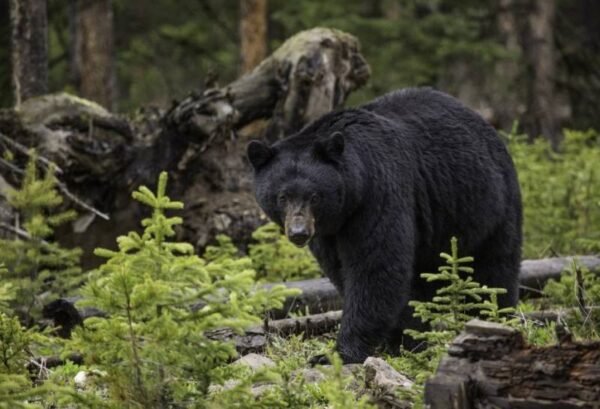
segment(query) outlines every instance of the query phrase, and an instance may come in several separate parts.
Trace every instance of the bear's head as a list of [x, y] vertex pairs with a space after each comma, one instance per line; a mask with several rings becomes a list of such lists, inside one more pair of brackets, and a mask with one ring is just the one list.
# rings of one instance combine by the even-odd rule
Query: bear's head
[[299, 135], [278, 142], [271, 146], [259, 141], [251, 141], [247, 148], [247, 155], [255, 173], [255, 190], [257, 202], [269, 218], [284, 228], [286, 234], [290, 241], [298, 246], [305, 246], [315, 234], [324, 236], [335, 234], [342, 224], [341, 219], [346, 199], [346, 192], [343, 174], [344, 136], [338, 131], [322, 136], [310, 137]]

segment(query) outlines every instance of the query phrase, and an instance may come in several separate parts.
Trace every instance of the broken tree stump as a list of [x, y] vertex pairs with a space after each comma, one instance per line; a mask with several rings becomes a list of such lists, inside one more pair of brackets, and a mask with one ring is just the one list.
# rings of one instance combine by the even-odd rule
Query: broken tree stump
[[539, 347], [526, 345], [522, 335], [518, 330], [502, 325], [473, 319], [450, 346], [447, 356], [442, 359], [434, 377], [427, 381], [425, 388], [425, 403], [432, 409], [481, 408], [519, 408], [524, 409], [563, 408], [568, 409], [583, 408], [596, 409], [600, 407], [600, 342], [564, 342], [555, 346]]

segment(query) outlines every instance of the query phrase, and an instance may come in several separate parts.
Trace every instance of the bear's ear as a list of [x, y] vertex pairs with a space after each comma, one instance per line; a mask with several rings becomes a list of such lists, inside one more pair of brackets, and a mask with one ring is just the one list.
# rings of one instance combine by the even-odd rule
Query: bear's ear
[[247, 146], [247, 156], [251, 164], [255, 170], [259, 169], [271, 159], [274, 155], [273, 149], [264, 143], [256, 140], [252, 140]]
[[338, 131], [336, 131], [329, 135], [325, 137], [321, 137], [316, 141], [315, 145], [315, 149], [316, 153], [326, 159], [336, 162], [340, 159], [343, 153], [344, 149], [344, 137], [342, 133]]

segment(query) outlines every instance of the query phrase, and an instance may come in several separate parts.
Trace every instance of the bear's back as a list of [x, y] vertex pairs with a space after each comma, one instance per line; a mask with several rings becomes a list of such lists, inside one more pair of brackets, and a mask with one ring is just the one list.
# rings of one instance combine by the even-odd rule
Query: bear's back
[[505, 145], [492, 126], [474, 111], [449, 95], [428, 88], [410, 88], [387, 94], [361, 107], [366, 111], [404, 125], [404, 132], [398, 132], [397, 137], [409, 139], [417, 148], [415, 152], [419, 170], [419, 179], [415, 184], [415, 195], [418, 212], [426, 222], [419, 228], [424, 247], [435, 250], [423, 258], [435, 260], [440, 248], [446, 246], [451, 235], [456, 235], [462, 238], [463, 251], [472, 251], [470, 244], [480, 242], [504, 221], [507, 213], [517, 214], [519, 210], [507, 209], [519, 201], [518, 187], [512, 161]]
[[[450, 137], [455, 138], [463, 136], [467, 137], [475, 135], [486, 138], [498, 139], [494, 129], [480, 116], [476, 112], [462, 104], [460, 101], [449, 95], [430, 88], [407, 88], [386, 94], [364, 105], [360, 108], [395, 121], [401, 121], [419, 129], [422, 137], [438, 138], [445, 138]], [[444, 132], [444, 128], [455, 128], [459, 126], [463, 128], [464, 132]]]

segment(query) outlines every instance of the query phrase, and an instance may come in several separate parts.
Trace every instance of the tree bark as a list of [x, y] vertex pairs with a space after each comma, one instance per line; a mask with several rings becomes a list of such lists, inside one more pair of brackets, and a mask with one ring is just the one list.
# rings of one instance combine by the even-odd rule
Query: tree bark
[[527, 111], [526, 115], [527, 119], [526, 130], [532, 139], [541, 136], [549, 139], [554, 150], [558, 150], [561, 140], [561, 135], [556, 115], [557, 110], [556, 103], [555, 83], [556, 71], [556, 62], [554, 38], [554, 25], [556, 10], [556, 0], [530, 0], [530, 12], [528, 18], [528, 33], [524, 49], [529, 69]]
[[11, 42], [12, 83], [14, 103], [17, 108], [23, 101], [31, 97], [46, 93], [48, 85], [48, 68], [47, 5], [46, 0], [10, 0]]
[[520, 332], [509, 327], [477, 320], [468, 322], [464, 332], [454, 340], [448, 351], [448, 355], [440, 363], [435, 376], [425, 383], [425, 403], [432, 409], [477, 408], [513, 408], [530, 409], [553, 408], [597, 408], [600, 396], [600, 342], [576, 343], [566, 340], [558, 345], [546, 347], [527, 346]]
[[268, 10], [268, 5], [267, 0], [240, 0], [240, 38], [241, 60], [241, 73], [244, 74], [255, 68], [267, 55], [267, 30], [268, 24], [267, 20]]
[[77, 0], [75, 14], [75, 66], [73, 74], [76, 80], [80, 96], [87, 99], [94, 101], [110, 110], [114, 108], [115, 96], [115, 82], [113, 26], [113, 12], [111, 0]]

